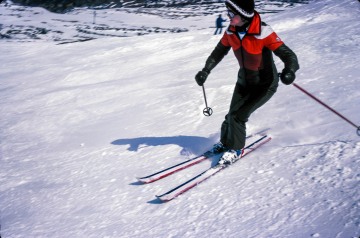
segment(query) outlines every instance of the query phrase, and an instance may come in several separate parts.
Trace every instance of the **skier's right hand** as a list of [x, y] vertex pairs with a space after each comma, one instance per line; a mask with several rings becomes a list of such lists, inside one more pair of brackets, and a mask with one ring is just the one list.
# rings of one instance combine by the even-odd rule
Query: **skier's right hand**
[[199, 86], [203, 86], [203, 85], [207, 78], [210, 72], [208, 70], [204, 69], [200, 71], [196, 74], [195, 79], [196, 81]]

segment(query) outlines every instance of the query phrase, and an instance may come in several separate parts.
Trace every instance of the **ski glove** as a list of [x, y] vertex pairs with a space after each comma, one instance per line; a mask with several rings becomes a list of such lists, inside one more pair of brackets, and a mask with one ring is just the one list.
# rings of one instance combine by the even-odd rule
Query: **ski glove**
[[210, 72], [206, 69], [204, 68], [203, 70], [198, 72], [195, 77], [195, 79], [196, 81], [199, 86], [203, 86], [203, 85], [207, 78]]
[[286, 85], [289, 85], [294, 82], [295, 78], [296, 78], [295, 73], [291, 70], [287, 68], [284, 68], [280, 76], [281, 81]]

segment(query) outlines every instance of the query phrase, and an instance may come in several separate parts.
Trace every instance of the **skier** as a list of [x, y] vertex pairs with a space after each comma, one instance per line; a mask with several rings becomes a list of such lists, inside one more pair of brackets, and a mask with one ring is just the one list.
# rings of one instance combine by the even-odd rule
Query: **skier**
[[273, 96], [277, 89], [279, 80], [277, 70], [274, 64], [272, 52], [282, 60], [284, 65], [280, 78], [282, 82], [287, 85], [291, 84], [295, 79], [295, 73], [299, 68], [297, 57], [293, 51], [280, 39], [270, 26], [261, 21], [260, 15], [254, 10], [255, 6], [254, 0], [225, 0], [225, 2], [230, 20], [230, 25], [215, 48], [207, 59], [204, 68], [196, 74], [195, 79], [199, 86], [203, 85], [211, 71], [223, 58], [229, 51], [232, 48], [240, 66], [235, 87], [230, 105], [230, 108], [221, 126], [220, 142], [214, 145], [214, 152], [225, 152], [219, 161], [220, 164], [230, 164], [241, 156], [245, 145], [246, 131], [246, 123], [250, 115], [257, 109], [263, 105]]
[[222, 27], [223, 27], [222, 23], [227, 21], [221, 17], [223, 16], [220, 14], [219, 14], [218, 18], [216, 20], [216, 29], [214, 33], [214, 35], [216, 35], [219, 29], [219, 34], [223, 33], [222, 32]]

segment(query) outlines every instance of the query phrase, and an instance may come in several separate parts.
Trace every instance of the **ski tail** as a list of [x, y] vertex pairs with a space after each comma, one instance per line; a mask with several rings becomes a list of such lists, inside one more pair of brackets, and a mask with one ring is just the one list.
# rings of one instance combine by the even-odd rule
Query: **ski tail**
[[172, 166], [163, 170], [159, 171], [147, 176], [143, 177], [138, 177], [137, 180], [143, 183], [151, 183], [161, 179], [170, 175], [174, 173], [194, 165], [199, 163], [207, 159], [207, 156], [203, 155], [201, 155], [196, 157], [185, 161], [178, 164]]

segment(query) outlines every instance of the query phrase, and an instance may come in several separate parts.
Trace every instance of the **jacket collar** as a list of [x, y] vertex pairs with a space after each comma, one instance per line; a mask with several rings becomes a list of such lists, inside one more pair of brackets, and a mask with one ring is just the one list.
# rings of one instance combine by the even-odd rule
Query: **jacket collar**
[[[250, 24], [247, 29], [247, 35], [260, 35], [261, 33], [261, 18], [258, 12], [256, 11], [254, 11], [254, 16], [251, 21]], [[228, 29], [229, 32], [235, 33], [236, 31], [236, 27], [230, 25]]]

